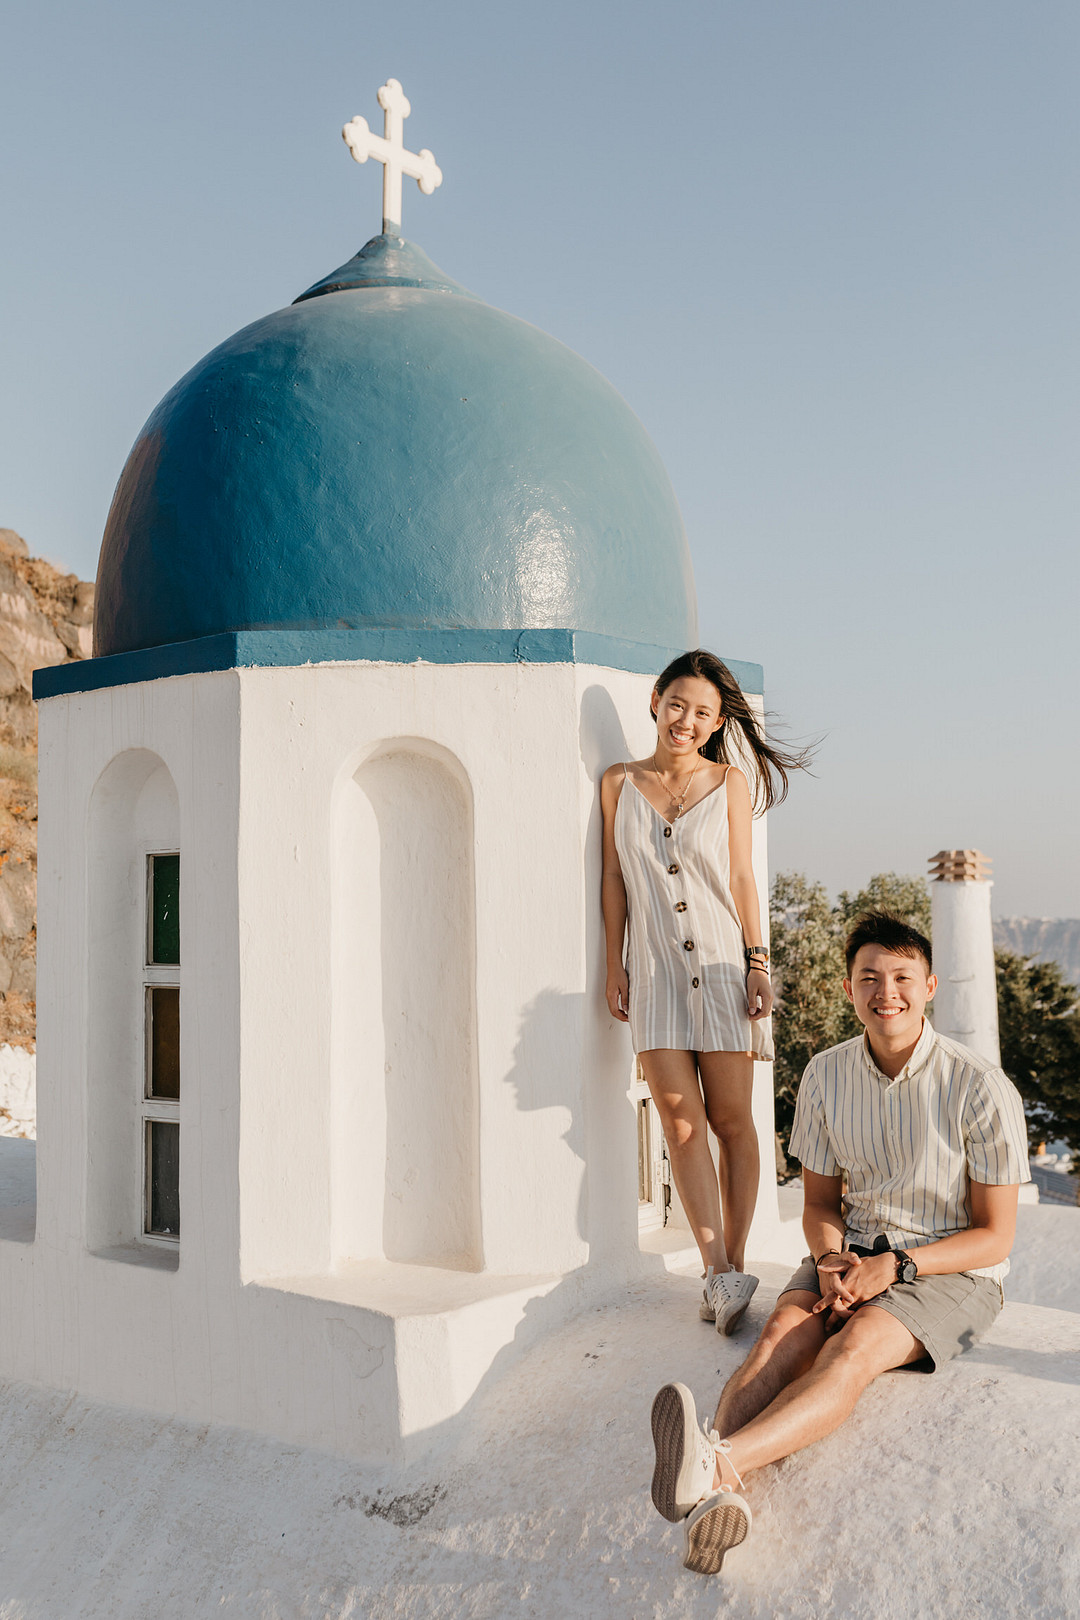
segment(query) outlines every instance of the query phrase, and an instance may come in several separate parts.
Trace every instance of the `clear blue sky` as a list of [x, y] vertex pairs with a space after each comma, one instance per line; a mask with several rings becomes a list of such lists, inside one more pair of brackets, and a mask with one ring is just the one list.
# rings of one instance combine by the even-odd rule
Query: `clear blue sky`
[[797, 867], [839, 889], [886, 869], [918, 872], [939, 846], [977, 845], [995, 856], [998, 914], [1080, 915], [1078, 704], [1078, 379], [1080, 11], [1073, 0], [871, 0], [720, 0], [674, 5], [546, 0], [544, 5], [184, 0], [40, 0], [7, 10], [0, 78], [4, 312], [0, 321], [0, 524], [18, 528], [34, 550], [90, 576], [113, 486], [138, 428], [164, 391], [211, 346], [336, 266], [379, 228], [379, 171], [351, 163], [338, 130], [356, 112], [377, 125], [376, 87], [396, 75], [414, 104], [408, 143], [433, 148], [446, 180], [430, 200], [407, 182], [404, 230], [458, 281], [570, 343], [618, 386], [657, 441], [683, 506], [698, 578], [703, 643], [765, 665], [769, 700], [797, 735], [823, 734], [815, 780], [801, 780], [769, 828], [773, 868]]

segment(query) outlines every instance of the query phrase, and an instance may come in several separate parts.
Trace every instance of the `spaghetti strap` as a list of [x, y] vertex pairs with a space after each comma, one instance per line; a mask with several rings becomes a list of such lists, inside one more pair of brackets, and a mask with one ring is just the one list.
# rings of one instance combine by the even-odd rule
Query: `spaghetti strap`
[[624, 782], [626, 781], [627, 777], [627, 766], [626, 762], [623, 762]]

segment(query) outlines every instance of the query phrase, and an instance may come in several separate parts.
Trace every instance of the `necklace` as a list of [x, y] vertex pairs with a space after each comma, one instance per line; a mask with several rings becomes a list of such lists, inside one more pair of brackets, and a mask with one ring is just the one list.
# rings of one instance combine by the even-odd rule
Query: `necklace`
[[675, 819], [679, 818], [683, 812], [686, 798], [688, 794], [701, 759], [696, 760], [680, 796], [672, 793], [665, 782], [656, 763], [655, 752], [651, 764], [658, 781], [675, 809]]

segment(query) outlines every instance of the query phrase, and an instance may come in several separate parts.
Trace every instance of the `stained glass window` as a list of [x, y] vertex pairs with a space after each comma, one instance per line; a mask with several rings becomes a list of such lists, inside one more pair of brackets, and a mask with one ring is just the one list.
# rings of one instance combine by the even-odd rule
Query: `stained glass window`
[[179, 1124], [155, 1119], [146, 1121], [146, 1228], [148, 1235], [178, 1239], [180, 1228], [179, 1171]]
[[156, 1100], [178, 1100], [180, 1095], [180, 992], [178, 987], [155, 985], [147, 988], [147, 1042], [148, 1054], [147, 1097]]
[[179, 896], [180, 880], [180, 855], [173, 852], [147, 856], [146, 958], [142, 973], [144, 1002], [144, 1074], [142, 1094], [144, 1200], [142, 1237], [172, 1246], [179, 1240], [180, 993], [179, 976], [180, 948]]
[[179, 876], [180, 858], [178, 854], [150, 855], [150, 890], [149, 963], [157, 965], [178, 965], [180, 961]]

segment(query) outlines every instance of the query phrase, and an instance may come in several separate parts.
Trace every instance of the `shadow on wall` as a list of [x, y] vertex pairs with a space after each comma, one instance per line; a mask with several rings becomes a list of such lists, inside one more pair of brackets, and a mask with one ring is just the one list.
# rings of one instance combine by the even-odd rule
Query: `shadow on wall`
[[[586, 1178], [585, 1126], [580, 1111], [573, 1108], [573, 1093], [564, 1079], [571, 1067], [566, 1061], [568, 1041], [581, 1038], [586, 999], [584, 995], [550, 989], [541, 992], [525, 1009], [515, 1046], [513, 1066], [506, 1076], [506, 1083], [512, 1088], [517, 1108], [524, 1112], [557, 1110], [567, 1122], [561, 1138], [581, 1165], [575, 1177], [578, 1182], [577, 1230], [582, 1239], [588, 1240], [586, 1224]], [[543, 1223], [546, 1209], [539, 1207], [530, 1212], [530, 1220]]]
[[585, 946], [586, 990], [572, 993], [547, 988], [534, 998], [524, 1013], [507, 1082], [513, 1087], [518, 1110], [564, 1109], [568, 1119], [562, 1138], [579, 1161], [577, 1224], [579, 1236], [589, 1244], [591, 1266], [621, 1255], [624, 1264], [637, 1249], [637, 1184], [635, 1111], [626, 1094], [633, 1075], [633, 1057], [627, 1029], [611, 1018], [605, 1001], [606, 955], [600, 899], [602, 848], [601, 776], [612, 763], [627, 758], [628, 746], [621, 720], [610, 693], [597, 683], [582, 692], [579, 721], [579, 754], [593, 788], [584, 838]]

